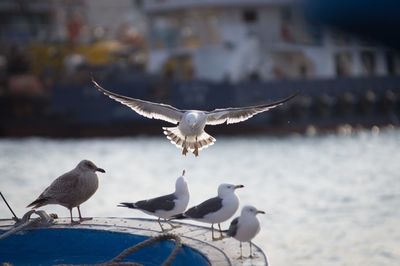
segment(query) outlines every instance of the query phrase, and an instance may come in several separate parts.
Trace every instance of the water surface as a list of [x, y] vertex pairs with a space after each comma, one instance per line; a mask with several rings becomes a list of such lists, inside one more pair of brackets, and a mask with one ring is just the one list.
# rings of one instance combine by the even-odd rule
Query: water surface
[[[218, 185], [226, 182], [246, 185], [243, 189], [237, 191], [242, 205], [250, 203], [268, 214], [259, 216], [263, 228], [255, 240], [265, 251], [272, 265], [395, 265], [400, 259], [400, 154], [398, 150], [400, 142], [400, 130], [387, 130], [378, 134], [362, 132], [351, 135], [328, 135], [317, 137], [292, 136], [283, 138], [263, 137], [240, 137], [230, 138], [218, 135], [216, 145], [202, 151], [197, 159], [192, 155], [184, 157], [164, 138], [137, 137], [133, 138], [70, 140], [54, 140], [33, 138], [25, 139], [0, 139], [0, 189], [20, 216], [27, 211], [25, 206], [37, 197], [54, 178], [74, 167], [83, 158], [89, 159], [106, 170], [107, 174], [100, 174], [100, 187], [94, 196], [80, 207], [84, 216], [95, 216], [148, 217], [140, 212], [116, 207], [120, 201], [134, 201], [172, 192], [175, 179], [185, 168], [191, 192], [190, 205], [197, 204], [206, 198], [214, 196]], [[46, 206], [45, 210], [63, 216], [69, 216], [68, 210], [59, 206]], [[4, 204], [0, 203], [0, 218], [11, 217]], [[248, 246], [244, 245], [244, 253], [248, 253]], [[230, 223], [225, 223], [222, 227], [227, 228]]]

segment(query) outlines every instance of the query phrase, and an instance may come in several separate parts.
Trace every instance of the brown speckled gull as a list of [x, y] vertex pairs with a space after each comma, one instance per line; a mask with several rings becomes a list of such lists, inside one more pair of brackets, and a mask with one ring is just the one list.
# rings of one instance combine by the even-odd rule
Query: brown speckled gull
[[[38, 208], [50, 204], [57, 204], [65, 207], [70, 210], [71, 224], [78, 223], [89, 218], [82, 218], [80, 210], [80, 205], [89, 199], [96, 191], [98, 187], [98, 178], [96, 172], [97, 171], [105, 173], [104, 169], [99, 168], [92, 162], [88, 160], [82, 160], [74, 169], [62, 175], [53, 181], [51, 185], [45, 189], [41, 195], [26, 207]], [[79, 215], [79, 221], [74, 221], [72, 217], [72, 208], [77, 207]]]

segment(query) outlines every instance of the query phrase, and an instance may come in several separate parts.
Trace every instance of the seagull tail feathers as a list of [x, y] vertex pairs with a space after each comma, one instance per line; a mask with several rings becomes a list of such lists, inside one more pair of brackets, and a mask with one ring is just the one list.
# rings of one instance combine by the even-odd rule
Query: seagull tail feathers
[[171, 217], [170, 220], [177, 219], [186, 219], [187, 217], [182, 213], [180, 214], [178, 214]]
[[163, 132], [170, 141], [173, 144], [177, 147], [181, 149], [184, 149], [184, 147], [192, 152], [196, 149], [201, 150], [208, 147], [209, 146], [213, 145], [216, 140], [215, 139], [215, 138], [205, 132], [204, 132], [199, 136], [195, 137], [191, 136], [186, 137], [186, 141], [185, 142], [185, 137], [180, 131], [178, 127], [163, 127], [164, 132]]
[[135, 209], [138, 207], [133, 203], [123, 202], [118, 205], [116, 206], [121, 207], [125, 207]]
[[48, 204], [50, 199], [51, 198], [45, 197], [41, 198], [39, 198], [34, 201], [27, 206], [27, 208], [32, 207], [34, 209], [35, 209]]

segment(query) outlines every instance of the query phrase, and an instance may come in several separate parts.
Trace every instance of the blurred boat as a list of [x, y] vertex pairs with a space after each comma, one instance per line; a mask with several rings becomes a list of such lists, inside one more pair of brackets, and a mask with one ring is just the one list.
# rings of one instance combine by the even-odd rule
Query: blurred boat
[[[400, 77], [343, 78], [339, 79], [262, 81], [243, 81], [237, 84], [219, 83], [197, 80], [187, 81], [167, 80], [163, 78], [140, 74], [133, 75], [126, 72], [112, 70], [108, 72], [96, 72], [99, 82], [108, 89], [120, 94], [151, 101], [168, 103], [182, 109], [194, 109], [211, 110], [216, 108], [259, 104], [285, 97], [296, 91], [300, 91], [300, 95], [290, 102], [272, 111], [258, 116], [234, 127], [218, 127], [210, 128], [210, 134], [245, 134], [252, 133], [285, 134], [293, 132], [306, 132], [311, 125], [319, 130], [335, 130], [338, 126], [345, 125], [364, 127], [391, 125], [398, 126], [400, 109]], [[132, 112], [128, 108], [103, 97], [92, 85], [89, 80], [90, 74], [86, 72], [86, 79], [82, 82], [67, 82], [55, 84], [49, 93], [42, 95], [0, 95], [0, 117], [3, 122], [0, 126], [0, 136], [29, 136], [33, 135], [57, 137], [125, 136], [140, 134], [158, 134], [161, 127], [167, 124], [156, 120], [148, 120]]]

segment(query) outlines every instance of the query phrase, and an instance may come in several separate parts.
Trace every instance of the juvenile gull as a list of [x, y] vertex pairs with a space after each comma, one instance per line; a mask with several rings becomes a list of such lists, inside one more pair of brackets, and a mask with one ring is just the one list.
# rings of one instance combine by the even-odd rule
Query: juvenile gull
[[164, 133], [171, 142], [182, 150], [184, 156], [189, 150], [197, 157], [200, 150], [214, 144], [215, 139], [204, 131], [205, 125], [216, 125], [225, 123], [229, 124], [242, 122], [250, 118], [259, 113], [264, 112], [283, 104], [296, 96], [296, 93], [286, 98], [270, 103], [259, 105], [245, 107], [233, 108], [216, 109], [212, 111], [190, 110], [181, 110], [169, 105], [160, 103], [156, 103], [128, 97], [111, 92], [101, 87], [97, 82], [92, 79], [92, 81], [98, 90], [107, 96], [129, 107], [137, 113], [147, 118], [163, 120], [175, 124], [179, 125], [175, 127], [163, 127]]
[[[212, 239], [215, 240], [219, 240], [223, 238], [220, 223], [228, 220], [234, 215], [238, 208], [239, 204], [239, 199], [235, 193], [235, 189], [244, 187], [243, 185], [221, 184], [218, 188], [218, 196], [209, 199], [196, 206], [193, 207], [181, 214], [176, 215], [172, 218], [177, 219], [189, 219], [201, 222], [207, 223], [211, 223]], [[218, 223], [220, 233], [220, 237], [216, 238], [214, 235], [214, 229], [213, 224]]]
[[183, 170], [182, 176], [178, 177], [175, 184], [175, 191], [174, 193], [158, 197], [146, 200], [142, 200], [134, 203], [123, 202], [118, 205], [120, 207], [126, 207], [140, 210], [147, 214], [158, 217], [158, 222], [160, 226], [162, 231], [165, 231], [160, 221], [162, 217], [172, 228], [172, 229], [177, 227], [170, 223], [167, 219], [169, 219], [173, 216], [180, 213], [184, 212], [186, 210], [189, 200], [189, 192], [187, 183], [184, 178], [185, 170]]
[[[98, 178], [95, 172], [97, 171], [105, 173], [104, 169], [99, 168], [92, 162], [88, 160], [82, 160], [74, 169], [62, 175], [53, 181], [50, 186], [46, 188], [38, 198], [26, 207], [38, 208], [45, 205], [56, 204], [66, 207], [70, 212], [71, 224], [78, 223], [84, 220], [92, 219], [90, 218], [82, 218], [80, 207], [81, 204], [89, 199], [96, 191], [98, 187]], [[73, 220], [72, 213], [72, 208], [77, 207], [79, 215], [79, 222]]]
[[236, 239], [240, 242], [240, 255], [239, 259], [243, 259], [242, 252], [242, 242], [249, 242], [250, 248], [250, 258], [253, 258], [252, 251], [252, 245], [251, 240], [259, 233], [260, 229], [260, 225], [259, 221], [256, 216], [256, 215], [260, 213], [265, 214], [265, 212], [257, 209], [252, 206], [244, 206], [241, 211], [241, 215], [233, 220], [232, 221], [228, 230], [227, 235]]

